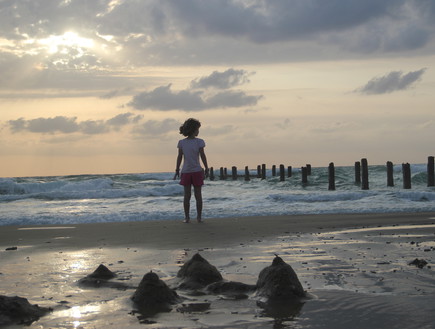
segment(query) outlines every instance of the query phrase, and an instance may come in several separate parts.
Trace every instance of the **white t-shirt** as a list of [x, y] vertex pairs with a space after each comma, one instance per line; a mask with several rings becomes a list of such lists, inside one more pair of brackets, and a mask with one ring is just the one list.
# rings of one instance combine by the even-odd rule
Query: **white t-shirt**
[[202, 170], [199, 160], [199, 149], [205, 147], [205, 143], [203, 139], [197, 138], [186, 138], [179, 141], [177, 147], [182, 150], [184, 159], [182, 168], [181, 173], [187, 173], [198, 172]]

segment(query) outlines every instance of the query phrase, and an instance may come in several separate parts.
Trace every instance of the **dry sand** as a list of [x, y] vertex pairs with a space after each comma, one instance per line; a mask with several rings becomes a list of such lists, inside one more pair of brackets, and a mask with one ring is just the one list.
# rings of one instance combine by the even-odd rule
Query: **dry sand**
[[[27, 297], [31, 303], [54, 308], [53, 312], [32, 324], [29, 328], [145, 328], [244, 328], [432, 328], [435, 321], [435, 277], [433, 268], [435, 251], [435, 213], [391, 214], [279, 216], [211, 219], [202, 224], [171, 221], [140, 222], [26, 227], [0, 226], [0, 295]], [[281, 313], [266, 312], [257, 306], [254, 297], [236, 301], [217, 296], [185, 296], [185, 304], [208, 302], [211, 308], [198, 312], [184, 312], [180, 304], [171, 311], [144, 320], [134, 311], [130, 298], [143, 275], [151, 270], [170, 284], [180, 266], [197, 252], [218, 268], [225, 279], [254, 284], [261, 269], [270, 264], [276, 253], [294, 268], [306, 290], [314, 296], [298, 310]], [[77, 281], [93, 271], [100, 264], [104, 264], [119, 275], [115, 282], [129, 286], [126, 290], [107, 288], [82, 288]], [[425, 259], [429, 265], [421, 269], [407, 264], [416, 258]], [[5, 250], [13, 246], [17, 250]]]

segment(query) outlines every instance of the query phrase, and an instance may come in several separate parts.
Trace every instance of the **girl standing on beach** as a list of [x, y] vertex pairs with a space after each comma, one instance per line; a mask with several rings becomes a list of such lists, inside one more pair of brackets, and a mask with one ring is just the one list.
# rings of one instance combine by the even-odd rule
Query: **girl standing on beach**
[[[184, 223], [190, 223], [190, 209], [191, 189], [193, 184], [197, 213], [197, 220], [200, 224], [202, 221], [202, 193], [201, 189], [204, 182], [204, 176], [208, 178], [208, 168], [206, 156], [204, 151], [205, 143], [203, 139], [197, 138], [201, 124], [198, 120], [189, 117], [180, 128], [180, 134], [181, 134], [187, 137], [178, 142], [178, 154], [176, 162], [176, 167], [174, 179], [180, 176], [180, 166], [183, 159], [184, 158], [183, 166], [181, 172], [180, 184], [184, 186], [184, 203], [183, 201], [185, 217]], [[206, 170], [202, 169], [200, 165], [199, 159], [200, 157]]]

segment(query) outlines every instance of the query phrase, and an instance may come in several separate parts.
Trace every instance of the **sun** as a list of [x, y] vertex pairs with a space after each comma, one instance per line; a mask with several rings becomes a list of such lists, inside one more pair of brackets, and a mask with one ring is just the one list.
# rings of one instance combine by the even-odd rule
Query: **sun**
[[81, 37], [76, 33], [71, 31], [67, 31], [62, 35], [52, 35], [44, 39], [38, 40], [38, 43], [46, 48], [48, 53], [52, 54], [59, 53], [68, 53], [72, 49], [78, 50], [79, 52], [83, 52], [87, 49], [94, 47], [94, 41], [91, 39]]

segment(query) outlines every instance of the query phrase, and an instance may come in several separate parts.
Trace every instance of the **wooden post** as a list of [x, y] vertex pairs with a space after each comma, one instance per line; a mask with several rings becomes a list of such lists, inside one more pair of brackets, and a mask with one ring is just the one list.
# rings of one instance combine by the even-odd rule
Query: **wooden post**
[[328, 177], [329, 185], [328, 190], [335, 190], [335, 169], [334, 164], [332, 161], [329, 165], [328, 170]]
[[220, 167], [220, 180], [224, 180], [225, 179], [224, 172], [224, 168], [222, 167]]
[[261, 165], [258, 165], [257, 168], [257, 178], [261, 178], [262, 177], [261, 172]]
[[215, 177], [214, 175], [214, 171], [213, 167], [210, 167], [209, 172], [209, 177], [211, 181], [214, 181]]
[[364, 190], [368, 190], [369, 188], [368, 170], [368, 164], [367, 159], [363, 158], [361, 161], [362, 173], [361, 171], [362, 177], [362, 189]]
[[266, 179], [266, 165], [264, 164], [262, 164], [261, 171], [261, 178], [262, 180]]
[[234, 166], [232, 168], [232, 180], [237, 180], [237, 168], [238, 167]]
[[276, 175], [276, 165], [273, 165], [272, 168], [272, 176], [275, 177]]
[[356, 184], [360, 184], [361, 182], [361, 164], [358, 160], [356, 163], [355, 161], [355, 182]]
[[435, 186], [434, 173], [434, 156], [429, 156], [428, 159], [427, 171], [428, 181], [427, 186], [430, 187]]
[[393, 169], [393, 163], [390, 161], [388, 161], [387, 164], [387, 186], [392, 187], [394, 186]]
[[288, 172], [288, 176], [289, 178], [292, 177], [292, 166], [288, 166], [287, 170]]
[[406, 189], [411, 189], [411, 171], [409, 162], [404, 164], [402, 164], [403, 182], [403, 188]]
[[284, 181], [285, 179], [285, 169], [283, 164], [280, 164], [280, 181]]
[[311, 175], [311, 164], [306, 164], [307, 171], [307, 175]]
[[245, 181], [250, 181], [250, 175], [249, 171], [248, 166], [245, 166]]
[[224, 179], [226, 180], [228, 176], [227, 168], [225, 166], [224, 168]]
[[308, 171], [307, 167], [303, 167], [301, 168], [302, 176], [302, 182], [303, 184], [307, 184], [308, 182], [307, 175], [308, 177]]

